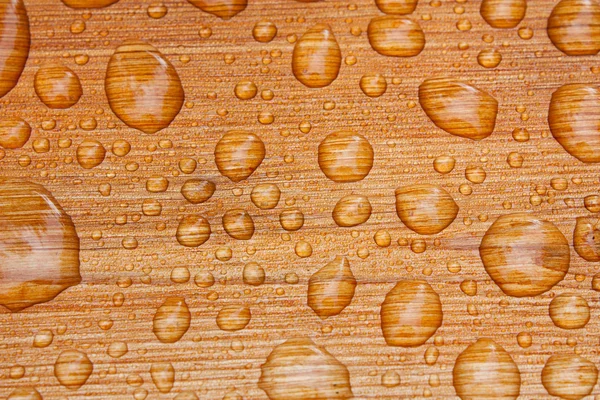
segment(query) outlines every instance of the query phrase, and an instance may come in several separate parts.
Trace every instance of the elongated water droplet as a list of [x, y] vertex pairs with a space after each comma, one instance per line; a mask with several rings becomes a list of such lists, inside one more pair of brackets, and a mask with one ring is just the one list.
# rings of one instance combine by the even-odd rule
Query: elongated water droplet
[[116, 3], [120, 0], [60, 0], [69, 7], [77, 9], [82, 8], [102, 8]]
[[520, 393], [521, 378], [519, 368], [505, 349], [489, 338], [482, 338], [469, 346], [458, 356], [453, 369], [453, 384], [457, 394], [463, 400], [509, 399], [516, 400]]
[[600, 92], [597, 87], [581, 84], [568, 84], [561, 87], [553, 93], [550, 104], [548, 116], [549, 125], [553, 136], [564, 149], [570, 154], [583, 162], [590, 163], [600, 162]]
[[180, 297], [169, 297], [164, 302], [157, 310], [153, 320], [153, 331], [156, 337], [163, 343], [174, 343], [180, 340], [190, 327], [191, 315], [187, 304], [184, 298]]
[[431, 78], [424, 81], [419, 88], [419, 101], [422, 108], [435, 125], [451, 134], [475, 140], [481, 140], [491, 135], [494, 130], [498, 109], [498, 101], [487, 93], [463, 82], [449, 78]]
[[49, 191], [40, 185], [18, 180], [0, 180], [0, 304], [15, 312], [39, 303], [50, 301], [61, 292], [71, 286], [77, 285], [81, 280], [79, 269], [79, 239], [72, 221]]
[[421, 53], [425, 45], [425, 37], [420, 25], [416, 22], [408, 18], [393, 16], [380, 16], [372, 19], [368, 26], [368, 38], [372, 48], [380, 54], [385, 56], [400, 57], [414, 57]]
[[189, 2], [203, 11], [214, 15], [224, 20], [230, 19], [247, 8], [247, 0], [188, 0]]
[[501, 216], [492, 224], [483, 237], [479, 250], [482, 261], [487, 272], [505, 294], [516, 297], [533, 296], [546, 292], [563, 279], [569, 269], [570, 257], [569, 245], [566, 239], [559, 229], [552, 223], [535, 217], [531, 214], [525, 213], [515, 213]]
[[173, 387], [175, 380], [175, 372], [174, 368], [171, 363], [152, 363], [150, 370], [151, 378], [157, 389], [162, 393], [169, 393]]
[[29, 21], [26, 9], [22, 0], [12, 0], [8, 1], [3, 1], [0, 5], [0, 39], [0, 98], [4, 96], [16, 86], [22, 73], [29, 55], [30, 43], [30, 28]]
[[337, 78], [341, 64], [341, 50], [330, 26], [326, 24], [317, 24], [305, 32], [301, 38], [296, 42], [293, 52], [292, 59], [292, 70], [294, 75], [301, 83], [310, 88], [321, 88], [329, 85]]
[[439, 296], [426, 281], [412, 281], [404, 280], [397, 283], [387, 295], [381, 306], [381, 328], [387, 344], [391, 346], [414, 347], [424, 344], [437, 330], [441, 326], [443, 318], [442, 306]]
[[340, 314], [352, 301], [357, 283], [346, 257], [342, 256], [337, 256], [334, 260], [329, 263], [312, 275], [309, 281], [308, 288], [307, 303], [320, 318], [323, 319]]
[[265, 391], [271, 400], [296, 400], [315, 399], [344, 400], [353, 398], [348, 369], [323, 347], [316, 345], [310, 338], [290, 339], [274, 348], [261, 368], [261, 374], [258, 384], [259, 388]]
[[427, 235], [436, 234], [442, 231], [452, 223], [458, 214], [459, 208], [450, 194], [443, 188], [427, 184], [417, 184], [396, 189], [395, 193], [396, 199], [396, 210], [399, 217], [404, 224], [412, 230], [422, 235]]
[[110, 107], [113, 111], [124, 123], [133, 128], [138, 129], [146, 133], [151, 134], [168, 127], [179, 112], [184, 102], [184, 93], [179, 76], [173, 65], [153, 46], [144, 42], [125, 42], [117, 48], [109, 61], [106, 73], [105, 88]]

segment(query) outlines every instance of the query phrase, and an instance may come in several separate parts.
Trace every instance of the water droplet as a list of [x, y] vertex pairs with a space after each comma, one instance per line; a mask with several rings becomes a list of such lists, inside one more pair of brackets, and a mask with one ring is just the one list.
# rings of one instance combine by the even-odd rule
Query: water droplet
[[330, 262], [312, 275], [309, 281], [308, 288], [307, 303], [320, 318], [323, 319], [340, 314], [352, 301], [357, 283], [346, 257], [342, 256], [337, 256], [334, 260]]
[[244, 283], [250, 285], [255, 286], [259, 286], [263, 284], [265, 280], [265, 272], [263, 268], [258, 263], [254, 262], [250, 262], [245, 265], [243, 271], [243, 279]]
[[203, 203], [211, 198], [214, 193], [216, 189], [216, 185], [212, 182], [208, 180], [202, 179], [191, 179], [186, 181], [183, 185], [181, 189], [181, 193], [185, 199], [189, 202], [193, 204], [198, 204]]
[[469, 346], [458, 356], [453, 369], [453, 384], [457, 394], [462, 400], [471, 400], [496, 398], [516, 400], [520, 393], [521, 379], [519, 368], [505, 349], [490, 338], [482, 338]]
[[174, 343], [180, 340], [190, 327], [191, 315], [187, 303], [183, 297], [168, 297], [164, 302], [157, 310], [153, 319], [153, 331], [156, 337], [163, 343]]
[[535, 296], [547, 291], [563, 279], [569, 268], [570, 258], [568, 242], [559, 229], [552, 223], [535, 217], [531, 214], [525, 213], [516, 213], [501, 216], [492, 224], [483, 237], [479, 250], [482, 261], [487, 272], [505, 294], [516, 297]]
[[59, 355], [54, 365], [54, 374], [60, 384], [72, 390], [77, 390], [85, 384], [93, 371], [93, 364], [85, 353], [74, 350], [66, 350]]
[[374, 0], [377, 6], [383, 13], [390, 14], [401, 14], [399, 15], [409, 14], [413, 13], [417, 6], [418, 0]]
[[2, 233], [0, 237], [0, 304], [15, 312], [39, 303], [50, 301], [65, 289], [78, 284], [81, 280], [79, 269], [79, 239], [72, 221], [49, 191], [40, 185], [18, 180], [0, 180], [0, 223]]
[[258, 384], [259, 388], [265, 391], [271, 400], [303, 400], [309, 398], [335, 400], [344, 400], [353, 398], [348, 369], [323, 347], [317, 345], [309, 338], [290, 339], [274, 348], [261, 368], [261, 374]]
[[17, 388], [11, 392], [7, 399], [8, 400], [43, 400], [43, 398], [39, 392], [35, 388], [27, 387]]
[[216, 165], [222, 175], [237, 183], [249, 177], [261, 164], [265, 156], [265, 146], [262, 140], [255, 134], [243, 131], [229, 131], [220, 139], [216, 146], [214, 153]]
[[247, 6], [247, 0], [189, 0], [187, 1], [203, 11], [214, 15], [224, 20], [230, 19], [239, 13], [245, 10]]
[[250, 81], [245, 80], [237, 83], [234, 89], [234, 93], [237, 98], [241, 100], [249, 100], [255, 97], [257, 93], [258, 89], [254, 83]]
[[188, 215], [183, 218], [179, 224], [176, 233], [176, 240], [182, 245], [188, 247], [197, 247], [203, 244], [210, 238], [211, 232], [211, 228], [209, 222], [203, 217], [199, 215]]
[[439, 296], [427, 282], [403, 280], [397, 283], [386, 296], [381, 306], [381, 327], [386, 343], [391, 346], [414, 347], [424, 344], [437, 330], [441, 326], [443, 318], [442, 306]]
[[456, 161], [453, 157], [444, 155], [435, 158], [433, 165], [436, 172], [443, 174], [449, 173], [454, 169]]
[[105, 160], [106, 151], [102, 144], [96, 140], [92, 139], [86, 139], [77, 147], [77, 161], [83, 168], [87, 169], [91, 169], [101, 164]]
[[193, 392], [189, 391], [184, 391], [175, 396], [174, 400], [199, 400], [198, 396]]
[[573, 245], [578, 255], [587, 261], [594, 262], [600, 261], [600, 230], [597, 226], [596, 221], [590, 218], [578, 217], [576, 220], [576, 224], [573, 235]]
[[31, 128], [28, 123], [20, 118], [3, 118], [0, 122], [0, 146], [6, 149], [17, 149], [23, 147], [29, 139], [31, 134]]
[[224, 306], [219, 312], [216, 319], [216, 323], [221, 330], [228, 331], [236, 331], [244, 329], [247, 326], [251, 319], [251, 312], [249, 308], [237, 305], [231, 305], [227, 306]]
[[439, 233], [449, 226], [455, 219], [459, 211], [459, 207], [448, 192], [442, 188], [433, 185], [425, 184], [417, 184], [396, 189], [395, 193], [396, 199], [396, 212], [403, 223], [410, 229], [421, 235], [430, 235]]
[[561, 294], [552, 299], [549, 308], [549, 315], [556, 326], [565, 329], [577, 329], [582, 328], [589, 322], [590, 316], [590, 310], [587, 302], [583, 297], [572, 294]]
[[521, 332], [517, 335], [517, 339], [518, 345], [522, 348], [529, 348], [532, 344], [533, 339], [532, 338], [531, 334], [527, 332]]
[[53, 342], [54, 336], [52, 331], [48, 329], [42, 329], [35, 334], [33, 342], [33, 346], [37, 348], [44, 348], [48, 346]]
[[364, 94], [370, 97], [376, 98], [382, 96], [386, 92], [387, 88], [387, 84], [386, 79], [384, 76], [377, 74], [368, 74], [362, 76], [359, 85]]
[[280, 223], [283, 228], [288, 231], [296, 231], [300, 229], [304, 224], [304, 215], [301, 211], [296, 208], [292, 208], [290, 209], [286, 209], [281, 212], [279, 217]]
[[174, 368], [171, 363], [152, 363], [150, 370], [151, 378], [154, 384], [159, 391], [164, 394], [170, 392], [174, 385], [175, 379], [175, 372]]
[[401, 381], [400, 375], [397, 372], [389, 370], [391, 371], [387, 371], [382, 375], [381, 380], [381, 384], [385, 387], [390, 388], [395, 387], [400, 385]]
[[9, 1], [5, 1], [0, 8], [0, 15], [2, 22], [2, 41], [3, 45], [0, 51], [0, 98], [4, 96], [14, 88], [18, 82], [25, 65], [28, 58], [30, 46], [30, 27], [27, 12], [22, 0], [13, 0]]
[[330, 26], [326, 24], [317, 24], [305, 32], [301, 38], [296, 42], [293, 52], [292, 59], [292, 70], [294, 75], [301, 83], [310, 88], [321, 88], [329, 85], [337, 78], [341, 64], [341, 50]]
[[328, 178], [336, 182], [355, 182], [364, 179], [369, 173], [373, 165], [374, 152], [372, 146], [364, 136], [348, 131], [339, 131], [329, 135], [319, 144], [318, 151], [318, 162], [321, 169]]
[[596, 87], [580, 84], [568, 84], [561, 87], [553, 93], [549, 109], [548, 119], [551, 131], [554, 137], [567, 152], [581, 161], [588, 163], [600, 162], [600, 93]]
[[477, 55], [477, 60], [480, 65], [485, 68], [495, 68], [499, 65], [502, 60], [502, 54], [495, 49], [484, 49]]
[[253, 29], [252, 33], [255, 40], [262, 43], [266, 43], [272, 41], [275, 36], [276, 36], [277, 32], [277, 28], [273, 22], [267, 21], [261, 21], [257, 22]]
[[255, 229], [253, 219], [245, 210], [239, 209], [233, 209], [228, 211], [223, 215], [222, 220], [223, 226], [226, 232], [233, 238], [239, 240], [248, 240], [252, 238]]
[[148, 16], [154, 19], [158, 19], [162, 18], [167, 15], [168, 11], [168, 9], [164, 4], [160, 3], [153, 3], [148, 6], [147, 11]]
[[449, 78], [432, 78], [424, 81], [419, 88], [419, 101], [424, 111], [436, 126], [451, 134], [475, 140], [481, 140], [491, 135], [495, 126], [498, 109], [498, 101], [487, 93], [463, 82]]
[[78, 9], [79, 8], [103, 8], [118, 2], [120, 0], [62, 0], [63, 3], [69, 7]]
[[128, 347], [126, 342], [118, 341], [110, 344], [107, 353], [110, 357], [115, 358], [119, 358], [125, 355], [128, 351]]
[[365, 222], [371, 217], [372, 207], [367, 197], [362, 195], [349, 195], [340, 199], [336, 204], [332, 213], [332, 216], [336, 224], [341, 227], [351, 227], [359, 225]]
[[595, 0], [561, 0], [554, 8], [548, 20], [547, 29], [548, 35], [553, 44], [561, 51], [570, 56], [595, 55], [600, 51], [600, 6]]
[[180, 79], [173, 65], [153, 46], [144, 42], [137, 41], [124, 43], [117, 48], [109, 61], [106, 73], [105, 88], [110, 107], [117, 116], [126, 124], [131, 127], [149, 134], [154, 133], [169, 126], [181, 109], [184, 99], [184, 94]]
[[507, 29], [514, 28], [522, 21], [525, 16], [527, 8], [527, 4], [526, 0], [483, 0], [481, 4], [480, 11], [482, 17], [492, 28]]
[[79, 78], [70, 68], [56, 64], [41, 67], [36, 73], [34, 83], [34, 88], [37, 95], [44, 104], [50, 108], [55, 109], [66, 109], [71, 107], [77, 103], [83, 94], [82, 87]]
[[262, 183], [255, 186], [252, 190], [251, 195], [251, 199], [254, 205], [259, 208], [264, 210], [268, 209], [272, 209], [276, 207], [279, 202], [281, 194], [279, 187], [275, 184], [266, 183]]
[[579, 400], [592, 393], [593, 389], [597, 382], [598, 374], [598, 370], [594, 363], [584, 358], [574, 354], [566, 354], [562, 355], [554, 355], [549, 358], [542, 370], [541, 378], [543, 386], [550, 395], [559, 397], [569, 400]]
[[418, 23], [408, 18], [393, 16], [380, 16], [372, 19], [369, 23], [367, 32], [369, 41], [373, 49], [381, 55], [395, 57], [411, 57], [416, 56], [421, 53], [425, 45], [425, 37], [423, 31]]

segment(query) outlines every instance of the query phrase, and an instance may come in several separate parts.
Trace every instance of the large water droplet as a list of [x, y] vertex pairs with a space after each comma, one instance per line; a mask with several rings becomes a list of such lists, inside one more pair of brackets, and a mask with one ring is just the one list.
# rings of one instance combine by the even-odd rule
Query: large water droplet
[[494, 28], [507, 29], [516, 27], [521, 22], [525, 16], [527, 8], [527, 4], [526, 0], [483, 0], [481, 4], [480, 11], [481, 15], [488, 24]]
[[3, 118], [0, 122], [0, 146], [6, 149], [17, 149], [23, 147], [30, 137], [31, 133], [31, 126], [25, 121], [20, 118]]
[[598, 377], [598, 370], [594, 363], [583, 357], [573, 354], [565, 354], [563, 355], [554, 355], [548, 359], [542, 371], [541, 377], [542, 383], [545, 388], [550, 395], [560, 397], [567, 400], [579, 400], [592, 393], [593, 389], [596, 384]]
[[54, 374], [60, 383], [62, 385], [72, 390], [77, 390], [86, 383], [93, 370], [93, 365], [86, 354], [82, 352], [74, 350], [66, 350], [61, 353], [54, 364]]
[[340, 314], [352, 301], [357, 283], [346, 257], [342, 256], [337, 256], [336, 258], [312, 275], [309, 281], [308, 288], [307, 303], [319, 317], [323, 319]]
[[271, 400], [295, 400], [316, 399], [343, 400], [353, 398], [348, 369], [323, 347], [316, 345], [310, 338], [290, 339], [274, 348], [261, 368], [261, 374], [258, 385], [261, 389], [265, 391]]
[[214, 15], [224, 20], [228, 20], [244, 10], [247, 6], [247, 0], [188, 0], [188, 2], [199, 8], [203, 11]]
[[547, 29], [548, 35], [555, 46], [564, 53], [571, 56], [594, 55], [600, 51], [600, 4], [595, 0], [561, 0], [554, 8], [548, 20]]
[[156, 337], [163, 343], [174, 343], [180, 340], [190, 327], [191, 315], [187, 303], [183, 297], [169, 297], [164, 302], [156, 311], [153, 321], [153, 331]]
[[369, 173], [373, 165], [374, 154], [372, 146], [367, 139], [363, 136], [350, 131], [339, 131], [329, 135], [319, 144], [318, 151], [318, 162], [321, 169], [328, 178], [336, 182], [355, 182], [364, 179]]
[[370, 218], [372, 211], [372, 206], [367, 197], [363, 195], [348, 195], [340, 199], [336, 204], [332, 213], [332, 217], [337, 225], [343, 227], [351, 227], [359, 225], [366, 222]]
[[551, 131], [554, 137], [567, 152], [581, 161], [589, 163], [600, 162], [600, 92], [597, 87], [581, 84], [568, 84], [561, 87], [553, 93], [549, 107], [548, 120]]
[[569, 244], [559, 229], [552, 223], [535, 217], [531, 214], [525, 213], [516, 213], [501, 216], [492, 224], [483, 237], [479, 250], [482, 261], [487, 272], [505, 294], [517, 297], [536, 296], [549, 290], [564, 278], [569, 268], [570, 258]]
[[380, 16], [372, 19], [368, 26], [368, 38], [372, 48], [380, 54], [385, 56], [400, 57], [412, 57], [420, 54], [425, 45], [425, 37], [420, 25], [416, 22], [408, 18], [393, 16]]
[[106, 74], [105, 89], [111, 109], [125, 124], [149, 134], [154, 133], [169, 126], [181, 109], [184, 99], [184, 94], [180, 79], [173, 65], [155, 48], [148, 43], [139, 42], [127, 42], [118, 47], [109, 60]]
[[341, 64], [341, 51], [337, 41], [329, 25], [325, 24], [317, 24], [305, 32], [303, 36], [296, 42], [293, 52], [292, 59], [292, 69], [293, 73], [298, 80], [306, 86], [312, 88], [321, 88], [329, 85], [337, 78]]
[[396, 200], [396, 210], [399, 217], [404, 224], [412, 230], [422, 235], [427, 235], [436, 234], [442, 231], [452, 223], [458, 214], [459, 207], [448, 192], [442, 188], [433, 185], [425, 184], [419, 184], [397, 188], [395, 192]]
[[27, 12], [22, 0], [13, 0], [9, 1], [3, 1], [0, 5], [0, 47], [0, 98], [4, 96], [16, 86], [27, 61], [30, 47], [30, 28]]
[[261, 164], [265, 156], [265, 146], [262, 140], [255, 134], [243, 131], [230, 131], [223, 135], [217, 144], [214, 152], [215, 162], [221, 174], [227, 177], [234, 182], [239, 182], [249, 177]]
[[422, 345], [433, 335], [442, 324], [443, 316], [442, 306], [439, 296], [427, 282], [403, 280], [397, 283], [386, 296], [381, 306], [381, 328], [387, 344], [391, 346], [413, 347]]
[[573, 245], [578, 255], [587, 261], [594, 262], [600, 261], [600, 230], [597, 223], [598, 221], [595, 219], [583, 217], [578, 217], [576, 220], [576, 224], [573, 235]]
[[419, 101], [424, 111], [436, 126], [451, 134], [475, 140], [481, 140], [492, 134], [495, 126], [498, 109], [498, 101], [487, 93], [463, 82], [449, 78], [431, 78], [424, 81], [419, 88]]
[[79, 239], [72, 221], [49, 191], [42, 186], [29, 182], [14, 180], [0, 180], [0, 303], [14, 312], [39, 303], [50, 301], [68, 287], [76, 285], [82, 280], [79, 271]]
[[120, 0], [60, 0], [69, 7], [78, 9], [81, 8], [102, 8], [116, 3]]
[[35, 75], [34, 86], [35, 91], [40, 100], [48, 107], [54, 109], [66, 109], [75, 105], [79, 100], [83, 93], [81, 84], [78, 76], [69, 68], [59, 64], [52, 64], [40, 68]]
[[457, 394], [462, 400], [511, 399], [517, 399], [520, 393], [521, 378], [519, 368], [505, 349], [489, 338], [483, 338], [468, 346], [458, 357], [453, 368], [453, 384]]

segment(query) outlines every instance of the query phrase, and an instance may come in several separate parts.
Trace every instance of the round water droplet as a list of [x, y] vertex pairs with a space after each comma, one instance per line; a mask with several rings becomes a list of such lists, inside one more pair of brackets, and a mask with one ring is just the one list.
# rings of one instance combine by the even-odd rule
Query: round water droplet
[[592, 262], [596, 262], [600, 261], [600, 230], [595, 219], [583, 217], [578, 217], [576, 220], [576, 224], [573, 235], [573, 245], [578, 255], [587, 261]]
[[262, 43], [266, 43], [272, 41], [275, 36], [276, 36], [277, 32], [277, 28], [273, 22], [267, 21], [261, 21], [257, 22], [253, 29], [252, 33], [255, 40]]
[[101, 164], [105, 160], [106, 151], [102, 144], [96, 140], [92, 139], [86, 139], [77, 147], [77, 161], [83, 168], [87, 169], [91, 169]]
[[519, 368], [505, 349], [489, 338], [483, 338], [468, 347], [458, 356], [453, 369], [453, 384], [457, 394], [462, 400], [481, 400], [493, 398], [504, 399], [517, 399], [520, 393], [521, 379]]
[[35, 388], [27, 387], [17, 388], [11, 392], [7, 399], [8, 400], [43, 400], [43, 398], [39, 392]]
[[308, 286], [307, 303], [320, 318], [323, 319], [340, 314], [352, 301], [357, 283], [346, 257], [338, 256], [311, 276]]
[[3, 118], [0, 122], [0, 147], [7, 149], [17, 149], [23, 147], [30, 137], [31, 133], [31, 127], [27, 122], [19, 118]]
[[81, 84], [79, 78], [72, 70], [65, 66], [53, 64], [40, 68], [35, 75], [34, 86], [35, 92], [43, 103], [50, 108], [55, 109], [63, 109], [70, 108], [78, 102], [83, 93]]
[[149, 134], [154, 133], [169, 126], [181, 109], [184, 99], [184, 94], [180, 79], [174, 67], [158, 50], [149, 44], [137, 41], [124, 43], [117, 48], [109, 61], [106, 73], [105, 88], [110, 107], [117, 116], [126, 124], [131, 127]]
[[251, 195], [251, 199], [255, 206], [263, 210], [275, 208], [279, 202], [281, 194], [279, 187], [275, 184], [263, 183], [255, 186], [252, 190]]
[[244, 283], [250, 285], [255, 286], [259, 286], [264, 283], [265, 279], [265, 272], [263, 268], [258, 263], [254, 262], [250, 262], [244, 266], [243, 273], [243, 279]]
[[396, 212], [403, 223], [412, 230], [422, 235], [430, 235], [439, 233], [449, 226], [455, 219], [460, 209], [449, 193], [442, 188], [427, 184], [419, 184], [399, 188], [395, 190], [396, 202]]
[[442, 323], [443, 317], [442, 306], [439, 296], [426, 281], [411, 281], [405, 280], [397, 283], [387, 295], [381, 306], [381, 328], [387, 344], [391, 346], [413, 347], [422, 345], [435, 333]]
[[349, 195], [340, 199], [336, 204], [332, 213], [332, 217], [337, 225], [343, 227], [351, 227], [359, 225], [365, 222], [371, 217], [372, 207], [367, 197], [362, 195]]
[[116, 3], [120, 0], [60, 0], [69, 7], [78, 9], [79, 8], [102, 8]]
[[203, 244], [210, 238], [211, 232], [211, 228], [209, 222], [203, 217], [199, 215], [188, 215], [183, 218], [179, 224], [176, 233], [176, 240], [182, 245], [188, 247], [197, 247]]
[[304, 215], [301, 211], [296, 208], [286, 209], [281, 212], [279, 217], [280, 223], [283, 228], [288, 231], [296, 231], [300, 229], [304, 224]]
[[386, 92], [387, 88], [387, 83], [385, 77], [381, 75], [377, 74], [368, 74], [362, 76], [360, 82], [360, 87], [364, 94], [370, 97], [376, 98], [382, 96]]
[[255, 229], [253, 219], [245, 210], [237, 209], [227, 211], [223, 216], [222, 221], [225, 230], [232, 238], [240, 240], [248, 240], [252, 238]]
[[30, 45], [30, 25], [26, 9], [22, 0], [4, 1], [0, 7], [0, 17], [2, 21], [2, 46], [0, 50], [0, 98], [4, 96], [16, 86], [22, 73], [29, 55]]
[[401, 15], [413, 13], [417, 6], [418, 0], [375, 0], [375, 3], [380, 10], [384, 13], [389, 14], [397, 14]]
[[552, 223], [535, 217], [531, 214], [525, 213], [502, 215], [492, 224], [483, 237], [479, 250], [482, 261], [487, 272], [505, 294], [516, 297], [535, 296], [547, 291], [563, 279], [569, 268], [570, 258], [569, 245], [566, 239], [559, 229]]
[[600, 5], [597, 1], [591, 0], [561, 0], [554, 8], [548, 20], [547, 27], [548, 36], [554, 45], [561, 51], [570, 56], [595, 55], [600, 51]]
[[563, 355], [554, 355], [548, 359], [542, 371], [541, 377], [542, 383], [545, 388], [550, 395], [560, 397], [567, 400], [579, 400], [592, 393], [593, 389], [597, 382], [598, 376], [598, 370], [594, 363], [580, 356], [573, 354], [565, 354]]
[[301, 83], [310, 88], [321, 88], [329, 85], [337, 78], [341, 64], [341, 50], [330, 26], [326, 24], [317, 24], [305, 32], [295, 45], [292, 56], [292, 70], [294, 75]]
[[215, 162], [221, 174], [225, 176], [234, 182], [239, 182], [249, 177], [261, 164], [265, 156], [265, 146], [263, 142], [259, 137], [252, 133], [241, 131], [229, 131], [221, 138], [217, 144], [214, 152]]
[[572, 294], [562, 294], [555, 297], [551, 302], [549, 308], [549, 314], [554, 324], [563, 329], [579, 329], [584, 327], [590, 321], [590, 310], [587, 302], [583, 297]]
[[203, 203], [211, 198], [214, 193], [216, 189], [216, 185], [212, 182], [208, 180], [202, 179], [191, 179], [186, 181], [183, 185], [181, 189], [181, 193], [185, 199], [189, 202], [193, 204], [198, 204]]
[[189, 0], [187, 1], [203, 11], [214, 15], [224, 20], [230, 19], [239, 13], [245, 10], [247, 6], [247, 0]]
[[323, 347], [317, 345], [309, 338], [290, 339], [274, 348], [261, 368], [261, 374], [258, 384], [259, 388], [265, 391], [271, 400], [304, 400], [308, 398], [336, 400], [345, 400], [353, 398], [348, 369]]
[[413, 57], [421, 53], [425, 45], [425, 37], [423, 31], [418, 23], [408, 18], [393, 16], [380, 16], [372, 19], [369, 23], [367, 32], [369, 41], [373, 49], [380, 54], [385, 56], [400, 57]]
[[372, 146], [364, 136], [348, 131], [339, 131], [329, 135], [319, 144], [318, 151], [318, 162], [321, 169], [328, 178], [336, 182], [355, 182], [364, 179], [369, 173], [373, 165], [374, 152]]
[[157, 309], [153, 321], [153, 331], [156, 337], [163, 343], [174, 343], [180, 340], [190, 327], [191, 315], [187, 303], [183, 297], [168, 297], [161, 306]]
[[54, 374], [60, 384], [72, 390], [77, 390], [85, 384], [93, 371], [93, 364], [85, 353], [74, 350], [66, 350], [59, 355], [54, 365]]
[[216, 323], [220, 329], [226, 331], [237, 331], [245, 328], [251, 320], [251, 312], [249, 308], [243, 306], [233, 305], [222, 307], [217, 316]]
[[483, 0], [481, 4], [480, 11], [482, 17], [489, 25], [495, 28], [505, 29], [514, 28], [522, 21], [525, 16], [527, 8], [527, 4], [526, 0]]

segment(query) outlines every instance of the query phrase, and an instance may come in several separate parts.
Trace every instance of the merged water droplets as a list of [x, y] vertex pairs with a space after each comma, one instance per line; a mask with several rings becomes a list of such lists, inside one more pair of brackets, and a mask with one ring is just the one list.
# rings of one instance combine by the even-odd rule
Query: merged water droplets
[[20, 180], [0, 180], [0, 304], [15, 312], [39, 303], [50, 301], [65, 289], [78, 284], [81, 280], [79, 269], [79, 239], [72, 221], [49, 191], [40, 185]]
[[422, 235], [430, 235], [439, 233], [449, 226], [455, 219], [460, 209], [450, 194], [443, 188], [428, 184], [418, 184], [398, 188], [395, 192], [396, 200], [396, 210], [399, 217], [404, 224], [412, 230]]
[[579, 400], [592, 393], [593, 389], [597, 382], [598, 376], [598, 370], [594, 363], [583, 357], [573, 354], [563, 354], [550, 357], [542, 370], [541, 379], [543, 386], [550, 395], [569, 400]]
[[597, 87], [583, 84], [568, 84], [561, 87], [552, 94], [548, 115], [548, 121], [553, 136], [564, 149], [570, 154], [583, 162], [591, 163], [600, 162], [600, 93]]
[[319, 317], [323, 319], [340, 314], [352, 301], [357, 283], [346, 257], [342, 256], [336, 256], [336, 258], [312, 275], [308, 284], [308, 288], [307, 303]]
[[529, 213], [516, 213], [501, 216], [492, 224], [483, 237], [479, 250], [482, 261], [487, 272], [505, 294], [517, 297], [536, 296], [549, 290], [564, 278], [569, 268], [570, 258], [569, 244], [563, 234], [553, 223], [537, 218]]
[[79, 100], [83, 93], [82, 87], [78, 76], [68, 67], [58, 64], [50, 64], [39, 69], [36, 73], [34, 83], [34, 88], [37, 95], [42, 102], [51, 109], [66, 109], [75, 105]]
[[224, 20], [230, 19], [247, 8], [247, 0], [189, 0], [187, 1], [203, 11], [214, 15]]
[[191, 319], [191, 315], [187, 303], [183, 297], [168, 297], [156, 311], [153, 321], [153, 331], [156, 337], [163, 343], [174, 343], [180, 340], [190, 327]]
[[525, 16], [527, 8], [527, 0], [483, 0], [481, 4], [480, 11], [481, 15], [488, 24], [494, 28], [507, 29], [514, 28], [522, 21]]
[[391, 346], [413, 347], [422, 345], [432, 336], [442, 324], [443, 316], [442, 306], [439, 296], [427, 282], [419, 280], [414, 281], [404, 280], [397, 283], [387, 295], [381, 306], [381, 326], [384, 338], [387, 344]]
[[422, 108], [435, 125], [449, 133], [474, 140], [481, 140], [491, 135], [494, 130], [498, 111], [498, 103], [496, 99], [487, 93], [468, 84], [451, 78], [428, 78], [419, 86], [419, 101]]
[[372, 48], [380, 54], [385, 56], [400, 57], [413, 57], [421, 53], [425, 45], [425, 36], [419, 24], [408, 18], [393, 16], [381, 16], [373, 18], [368, 25], [368, 38]]
[[504, 399], [517, 399], [520, 393], [521, 379], [519, 368], [505, 349], [490, 338], [481, 338], [469, 346], [458, 356], [453, 369], [453, 384], [457, 394], [463, 400], [481, 400], [493, 398]]
[[350, 376], [347, 368], [323, 347], [317, 345], [309, 338], [290, 339], [274, 348], [261, 368], [261, 374], [258, 385], [261, 389], [265, 391], [271, 400], [293, 400], [316, 399], [343, 400], [354, 398], [350, 382]]
[[105, 88], [110, 107], [117, 116], [127, 125], [146, 133], [151, 134], [168, 127], [179, 112], [183, 104], [184, 98], [184, 93], [179, 76], [173, 65], [155, 48], [150, 44], [139, 41], [125, 42], [117, 48], [109, 61], [106, 73]]
[[548, 35], [553, 44], [561, 51], [570, 56], [595, 55], [600, 51], [600, 4], [594, 0], [561, 0], [554, 8], [548, 20], [547, 29]]
[[234, 182], [239, 182], [249, 177], [261, 164], [265, 156], [265, 146], [262, 140], [255, 134], [243, 131], [229, 131], [223, 135], [217, 144], [214, 152], [215, 162], [221, 174]]
[[60, 384], [71, 390], [77, 390], [85, 384], [92, 373], [94, 368], [93, 364], [85, 353], [75, 350], [66, 350], [59, 355], [54, 365], [54, 374]]
[[325, 175], [330, 179], [336, 182], [355, 182], [364, 179], [369, 173], [373, 165], [374, 154], [372, 146], [367, 139], [363, 136], [350, 131], [339, 131], [329, 135], [319, 144], [318, 151], [318, 164]]
[[4, 96], [16, 86], [22, 73], [29, 55], [30, 43], [30, 29], [27, 11], [22, 0], [11, 0], [9, 1], [3, 1], [0, 5], [0, 47], [0, 98]]
[[294, 75], [301, 83], [310, 88], [321, 88], [329, 85], [337, 78], [341, 64], [341, 50], [330, 26], [326, 24], [317, 24], [305, 32], [295, 45], [292, 56], [292, 70]]

